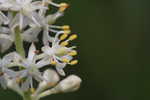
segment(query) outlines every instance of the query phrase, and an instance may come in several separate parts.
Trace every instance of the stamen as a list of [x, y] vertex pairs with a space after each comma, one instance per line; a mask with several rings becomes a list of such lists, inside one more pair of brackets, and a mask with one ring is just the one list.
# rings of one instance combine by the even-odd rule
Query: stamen
[[69, 30], [64, 30], [64, 34], [70, 34], [72, 32]]
[[67, 46], [69, 44], [68, 41], [63, 41], [65, 42], [61, 42], [60, 45], [63, 46]]
[[74, 50], [70, 52], [69, 51], [68, 55], [73, 56], [77, 55], [77, 51]]
[[65, 25], [61, 27], [63, 30], [70, 30], [70, 26], [69, 25]]
[[76, 36], [78, 35], [74, 34], [72, 35], [67, 39], [70, 40], [74, 40], [78, 37]]
[[49, 62], [53, 65], [56, 65], [58, 63], [56, 61], [52, 60]]
[[51, 1], [52, 0], [49, 0], [48, 3], [56, 7], [60, 7], [60, 5]]
[[74, 65], [78, 63], [78, 60], [74, 60], [69, 63], [70, 65]]
[[61, 3], [60, 6], [59, 11], [62, 12], [67, 8], [70, 6], [66, 3]]
[[70, 30], [70, 26], [68, 25], [59, 26], [53, 25], [48, 26], [51, 28], [61, 29], [66, 30]]
[[62, 62], [69, 63], [69, 59], [64, 58], [63, 57]]
[[63, 40], [67, 38], [68, 36], [68, 34], [64, 34], [60, 36], [60, 40]]

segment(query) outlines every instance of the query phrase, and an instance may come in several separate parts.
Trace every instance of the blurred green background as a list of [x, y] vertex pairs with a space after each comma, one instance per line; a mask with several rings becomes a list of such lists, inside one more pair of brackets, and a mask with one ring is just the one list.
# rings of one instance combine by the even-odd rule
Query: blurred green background
[[[59, 22], [71, 25], [72, 27], [72, 32], [78, 33], [79, 37], [78, 40], [73, 41], [75, 45], [78, 45], [78, 49], [79, 53], [78, 57], [80, 61], [79, 64], [72, 67], [68, 67], [65, 69], [68, 74], [77, 74], [84, 80], [79, 91], [72, 93], [52, 95], [41, 100], [89, 100], [93, 99], [98, 100], [150, 100], [150, 45], [149, 47], [150, 40], [150, 0], [54, 0], [58, 2], [66, 1], [71, 5], [65, 14], [66, 15], [57, 22]], [[11, 100], [22, 100], [14, 92], [10, 91], [6, 91], [0, 90], [0, 99]]]

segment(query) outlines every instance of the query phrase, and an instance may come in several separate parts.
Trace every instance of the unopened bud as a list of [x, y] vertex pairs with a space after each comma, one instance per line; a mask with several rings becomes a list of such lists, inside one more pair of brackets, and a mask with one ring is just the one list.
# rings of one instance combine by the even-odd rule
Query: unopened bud
[[43, 75], [43, 77], [48, 83], [52, 84], [56, 84], [60, 79], [58, 75], [54, 70], [50, 69], [49, 69], [45, 71]]
[[43, 77], [45, 81], [44, 81], [40, 83], [38, 88], [36, 92], [34, 93], [37, 94], [46, 89], [52, 87], [56, 85], [60, 79], [58, 75], [54, 70], [50, 69], [49, 69], [45, 71], [43, 75]]
[[80, 86], [82, 80], [77, 76], [75, 75], [70, 75], [70, 76], [60, 82], [60, 83], [54, 88], [60, 92], [72, 92], [78, 90]]
[[19, 86], [16, 82], [15, 80], [7, 79], [7, 84], [8, 88], [12, 89], [13, 90], [23, 96], [23, 92]]
[[61, 91], [62, 93], [71, 92], [78, 90], [82, 81], [78, 76], [74, 75], [70, 75], [70, 76], [63, 80], [57, 85], [53, 88], [42, 93], [37, 97], [41, 98], [52, 94], [60, 93]]

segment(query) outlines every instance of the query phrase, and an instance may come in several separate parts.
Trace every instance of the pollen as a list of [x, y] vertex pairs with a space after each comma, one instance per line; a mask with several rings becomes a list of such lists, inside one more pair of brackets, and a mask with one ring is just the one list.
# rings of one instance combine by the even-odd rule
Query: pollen
[[68, 36], [68, 34], [64, 34], [60, 36], [60, 40], [63, 40], [67, 38]]
[[56, 61], [52, 60], [49, 62], [53, 65], [56, 65], [58, 63]]
[[74, 40], [78, 37], [76, 36], [78, 35], [74, 34], [72, 35], [67, 39], [70, 40]]
[[62, 12], [67, 8], [70, 6], [66, 3], [60, 3], [60, 6], [59, 11]]
[[70, 28], [70, 26], [69, 25], [65, 25], [61, 27], [63, 30], [69, 30]]
[[70, 52], [69, 51], [68, 55], [73, 56], [77, 55], [77, 51], [74, 50]]
[[69, 63], [69, 59], [64, 58], [63, 57], [62, 62]]
[[78, 60], [74, 60], [69, 63], [70, 65], [74, 65], [78, 63]]
[[63, 46], [67, 46], [69, 44], [68, 41], [63, 41], [65, 42], [61, 42], [60, 45]]

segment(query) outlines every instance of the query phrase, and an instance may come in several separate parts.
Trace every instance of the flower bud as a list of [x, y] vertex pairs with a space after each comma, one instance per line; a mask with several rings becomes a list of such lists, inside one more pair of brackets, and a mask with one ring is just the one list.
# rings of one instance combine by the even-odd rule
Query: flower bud
[[49, 85], [53, 85], [57, 84], [57, 83], [60, 79], [58, 75], [54, 70], [50, 69], [49, 69], [45, 71], [43, 75], [43, 77]]
[[17, 92], [18, 94], [23, 95], [23, 92], [19, 86], [16, 82], [16, 81], [12, 79], [11, 81], [11, 79], [7, 79], [7, 84], [8, 88], [9, 88]]
[[70, 76], [63, 80], [55, 87], [54, 87], [57, 91], [62, 92], [72, 92], [78, 90], [82, 81], [78, 76], [74, 75], [70, 75]]
[[43, 75], [44, 81], [43, 81], [40, 83], [38, 88], [35, 93], [37, 94], [44, 90], [48, 88], [50, 88], [56, 85], [60, 79], [58, 75], [54, 70], [50, 69], [49, 69], [45, 71]]
[[49, 95], [58, 93], [62, 92], [63, 93], [77, 91], [75, 90], [79, 89], [80, 85], [82, 81], [78, 76], [74, 75], [70, 75], [70, 76], [63, 80], [57, 85], [53, 88], [49, 90], [45, 91], [37, 96], [39, 97], [37, 98], [42, 98]]

